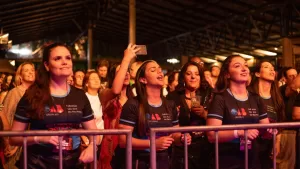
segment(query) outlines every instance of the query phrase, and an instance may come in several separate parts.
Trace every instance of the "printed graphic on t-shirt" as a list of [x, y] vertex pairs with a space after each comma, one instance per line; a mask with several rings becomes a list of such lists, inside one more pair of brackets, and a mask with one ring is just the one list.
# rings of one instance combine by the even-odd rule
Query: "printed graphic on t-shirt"
[[258, 116], [258, 112], [257, 114], [256, 108], [248, 108], [248, 112], [249, 112], [248, 114], [246, 110], [244, 109], [246, 108], [235, 109], [237, 108], [232, 108], [230, 112], [231, 112], [232, 115], [236, 118], [243, 118], [248, 115], [251, 116], [255, 117]]
[[266, 108], [267, 112], [274, 113], [276, 114], [274, 107], [269, 105], [266, 105]]
[[259, 114], [256, 108], [248, 108], [249, 116], [256, 117], [260, 116], [259, 115]]
[[265, 110], [267, 111], [268, 117], [270, 122], [276, 122], [277, 120], [277, 113], [275, 109], [275, 107], [271, 98], [262, 98], [263, 104], [264, 102]]
[[[84, 91], [71, 87], [69, 93], [64, 97], [58, 97], [52, 96], [52, 100], [51, 98], [44, 108], [44, 119], [37, 119], [32, 117], [28, 117], [28, 113], [27, 110], [31, 110], [31, 106], [25, 95], [23, 96], [18, 104], [15, 115], [15, 120], [25, 123], [30, 124], [30, 130], [47, 130], [51, 131], [80, 129], [80, 123], [90, 120], [94, 118], [92, 110], [88, 99], [84, 92]], [[80, 136], [64, 136], [63, 141], [63, 150], [73, 150], [78, 148], [80, 144]], [[57, 147], [50, 144], [40, 144], [40, 146], [53, 148], [55, 150]]]
[[238, 109], [233, 108], [232, 110], [231, 108], [231, 113], [234, 117], [235, 115], [235, 118], [245, 118], [243, 117], [247, 115], [247, 114], [244, 108]]
[[76, 104], [70, 102], [66, 102], [65, 104], [65, 98], [53, 98], [54, 100], [54, 105], [46, 105], [45, 108], [45, 112], [44, 116], [45, 124], [61, 123], [70, 122], [80, 122], [81, 121], [83, 112], [82, 111], [83, 108], [82, 105]]
[[82, 112], [82, 111], [78, 109], [78, 105], [74, 105], [76, 104], [72, 105], [66, 105], [66, 108], [68, 112], [68, 114], [81, 114]]
[[233, 97], [230, 93], [225, 91], [222, 95], [216, 95], [208, 113], [208, 118], [217, 118], [221, 120], [222, 120], [223, 124], [245, 124], [259, 122], [259, 120], [265, 112], [264, 110], [260, 110], [263, 108], [259, 107], [259, 104], [264, 105], [259, 103], [259, 101], [255, 95], [251, 94], [250, 93], [247, 100], [238, 100]]
[[170, 114], [166, 113], [158, 112], [153, 112], [155, 113], [147, 114], [146, 115], [147, 121], [150, 128], [153, 127], [166, 127], [170, 125], [171, 122], [172, 124], [172, 116]]
[[161, 120], [161, 116], [160, 118], [159, 114], [155, 113], [156, 114], [152, 114], [151, 117], [151, 121], [157, 121]]
[[[158, 107], [156, 107], [148, 105], [148, 108], [149, 112], [145, 114], [146, 119], [146, 131], [145, 135], [149, 137], [149, 129], [151, 128], [164, 127], [170, 127], [176, 125], [178, 122], [177, 118], [175, 117], [177, 113], [175, 108], [174, 107], [173, 111], [167, 111], [166, 107], [162, 105]], [[120, 124], [132, 125], [136, 128], [137, 128], [138, 118], [138, 112], [134, 111], [138, 111], [139, 103], [137, 100], [133, 99], [128, 101], [123, 108], [120, 119]], [[161, 136], [165, 136], [169, 134], [163, 133], [156, 133]], [[143, 138], [143, 139], [147, 139], [148, 137], [147, 138]], [[167, 105], [170, 107], [172, 106]]]
[[59, 104], [56, 104], [50, 107], [48, 106], [45, 106], [45, 116], [57, 116], [62, 113], [64, 112], [64, 111], [63, 107]]

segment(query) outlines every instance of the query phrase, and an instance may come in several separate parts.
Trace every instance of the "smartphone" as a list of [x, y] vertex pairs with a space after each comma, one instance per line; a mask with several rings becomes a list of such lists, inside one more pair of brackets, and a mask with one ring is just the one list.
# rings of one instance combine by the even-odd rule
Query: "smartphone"
[[138, 55], [147, 55], [147, 49], [146, 45], [135, 45], [139, 48], [141, 49], [135, 54]]

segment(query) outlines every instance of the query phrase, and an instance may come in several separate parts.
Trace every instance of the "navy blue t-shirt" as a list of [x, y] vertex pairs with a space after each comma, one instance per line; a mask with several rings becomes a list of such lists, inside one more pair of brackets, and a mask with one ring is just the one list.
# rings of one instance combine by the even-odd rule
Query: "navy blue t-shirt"
[[[82, 122], [88, 121], [94, 119], [93, 111], [89, 101], [83, 90], [70, 86], [68, 93], [64, 96], [59, 96], [51, 95], [52, 102], [51, 106], [49, 101], [49, 103], [45, 105], [44, 119], [37, 119], [29, 117], [27, 111], [31, 109], [29, 102], [26, 98], [26, 94], [22, 97], [17, 106], [15, 115], [14, 120], [24, 123], [30, 124], [29, 130], [48, 130], [52, 131], [59, 130], [66, 130], [79, 129]], [[80, 136], [72, 136], [69, 138], [67, 138], [67, 142], [71, 144], [69, 148], [73, 150], [78, 148], [80, 144]], [[38, 144], [38, 146], [47, 147], [52, 147], [53, 151], [57, 149], [51, 144]]]
[[[124, 105], [122, 109], [122, 111], [120, 119], [120, 124], [126, 125], [134, 127], [133, 133], [133, 137], [140, 139], [150, 139], [149, 129], [151, 128], [164, 127], [171, 127], [177, 125], [178, 125], [177, 111], [175, 105], [173, 101], [166, 101], [167, 103], [166, 107], [163, 105], [156, 106], [152, 106], [148, 104], [148, 108], [150, 113], [145, 115], [146, 125], [146, 132], [144, 136], [139, 136], [138, 131], [139, 109], [139, 101], [135, 98], [131, 99], [129, 99]], [[171, 133], [157, 133], [156, 137], [167, 136]], [[166, 108], [170, 111], [168, 112], [167, 110], [166, 112]], [[148, 148], [146, 151], [149, 152]]]
[[[259, 123], [259, 121], [268, 117], [265, 108], [264, 104], [260, 97], [257, 94], [249, 92], [247, 99], [243, 100], [239, 100], [235, 98], [232, 94], [228, 88], [227, 90], [220, 94], [216, 94], [210, 106], [207, 118], [218, 119], [222, 121], [222, 125], [231, 124], [252, 124]], [[219, 146], [220, 168], [227, 168], [231, 166], [237, 166], [244, 167], [244, 151], [240, 151], [240, 139], [238, 138], [229, 142], [219, 143]], [[257, 163], [257, 158], [256, 160], [254, 153], [258, 151], [256, 151], [256, 146], [255, 140], [252, 140], [252, 149], [249, 150], [249, 166], [254, 168]]]

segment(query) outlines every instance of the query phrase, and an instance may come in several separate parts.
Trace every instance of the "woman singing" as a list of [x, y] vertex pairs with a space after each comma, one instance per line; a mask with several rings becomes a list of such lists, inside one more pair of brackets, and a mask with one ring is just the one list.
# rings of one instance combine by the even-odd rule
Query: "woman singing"
[[[154, 60], [150, 60], [144, 62], [138, 70], [137, 73], [135, 82], [137, 91], [137, 98], [131, 99], [126, 102], [122, 110], [120, 121], [119, 128], [124, 129], [133, 129], [132, 147], [134, 151], [133, 154], [133, 166], [137, 166], [138, 169], [147, 169], [151, 166], [149, 161], [150, 157], [149, 148], [150, 148], [149, 131], [150, 128], [161, 127], [167, 127], [178, 126], [177, 113], [178, 113], [173, 102], [166, 100], [162, 95], [161, 91], [164, 84], [164, 76], [161, 68]], [[165, 169], [169, 168], [168, 158], [168, 153], [167, 149], [171, 146], [174, 141], [178, 144], [181, 144], [182, 137], [180, 133], [159, 133], [156, 138], [157, 160], [157, 169]], [[126, 136], [120, 136], [120, 146], [125, 148], [126, 140]], [[188, 143], [190, 144], [191, 140], [189, 136]]]
[[[263, 102], [268, 115], [269, 121], [272, 122], [283, 122], [285, 119], [284, 108], [284, 104], [279, 90], [274, 67], [269, 61], [264, 61], [257, 64], [254, 71], [254, 76], [249, 90], [250, 90], [260, 96], [260, 97]], [[258, 151], [260, 162], [261, 168], [265, 168], [267, 169], [272, 168], [272, 162], [273, 154], [272, 156], [273, 142], [272, 137], [266, 139], [263, 135], [257, 138], [258, 147]], [[279, 152], [280, 148], [280, 144], [281, 134], [278, 134], [276, 138], [276, 157]]]

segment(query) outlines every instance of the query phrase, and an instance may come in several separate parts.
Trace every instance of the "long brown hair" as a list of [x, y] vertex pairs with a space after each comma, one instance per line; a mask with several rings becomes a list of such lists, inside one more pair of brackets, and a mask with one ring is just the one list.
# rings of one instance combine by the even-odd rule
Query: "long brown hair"
[[[284, 107], [284, 103], [278, 86], [278, 82], [276, 78], [275, 79], [271, 85], [271, 91], [270, 89], [271, 98], [275, 108], [275, 110], [277, 114], [277, 118], [279, 122], [283, 122], [285, 119]], [[273, 65], [274, 68], [274, 65], [268, 61], [262, 61], [258, 63], [257, 63], [254, 70], [254, 74], [252, 78], [251, 84], [249, 89], [253, 92], [259, 95], [259, 77], [257, 77], [256, 78], [255, 73], [259, 73], [262, 65], [263, 63], [267, 62]]]
[[[148, 106], [148, 101], [147, 97], [148, 97], [146, 90], [146, 86], [145, 84], [140, 82], [140, 78], [141, 78], [145, 77], [145, 73], [147, 64], [151, 62], [156, 62], [153, 60], [148, 60], [144, 62], [143, 62], [139, 69], [137, 70], [135, 82], [136, 86], [137, 98], [139, 102], [138, 122], [138, 132], [139, 136], [144, 136], [146, 133], [146, 114], [150, 113]], [[162, 94], [162, 89], [160, 93], [161, 93], [162, 104], [165, 108], [167, 113], [169, 113], [171, 112], [168, 106], [167, 107], [167, 102], [165, 98], [164, 98]]]
[[28, 89], [25, 94], [26, 99], [28, 100], [30, 105], [30, 109], [27, 109], [27, 116], [28, 116], [35, 119], [43, 119], [44, 117], [45, 109], [45, 105], [50, 102], [50, 105], [54, 104], [53, 103], [51, 98], [50, 89], [49, 84], [50, 86], [50, 75], [49, 71], [46, 70], [44, 63], [50, 62], [49, 61], [50, 54], [52, 50], [53, 49], [60, 46], [60, 47], [64, 47], [70, 51], [67, 46], [61, 43], [54, 43], [47, 46], [45, 47], [43, 51], [43, 55], [42, 62], [37, 72], [35, 82]]
[[189, 62], [188, 62], [184, 65], [179, 73], [178, 78], [178, 85], [176, 87], [176, 91], [180, 92], [184, 92], [186, 87], [185, 86], [185, 74], [189, 66], [196, 66], [198, 69], [199, 74], [200, 78], [199, 84], [200, 83], [199, 87], [198, 91], [199, 90], [205, 86], [203, 84], [206, 82], [207, 83], [204, 77], [204, 73], [203, 70], [198, 63], [191, 61]]
[[230, 55], [232, 56], [228, 56], [224, 61], [221, 68], [220, 73], [220, 74], [216, 83], [216, 84], [215, 88], [217, 93], [221, 93], [225, 91], [228, 87], [229, 89], [229, 80], [227, 76], [229, 73], [229, 66], [233, 58], [239, 57], [243, 58], [239, 55]]

